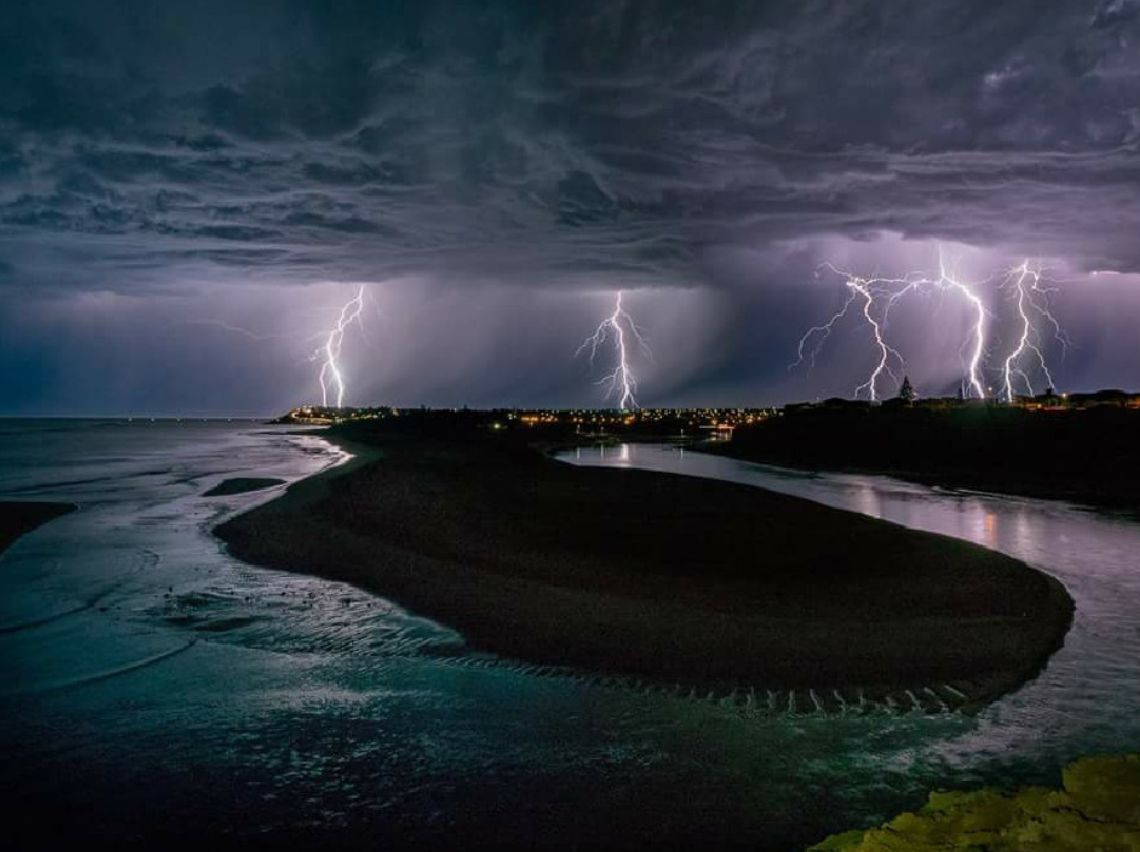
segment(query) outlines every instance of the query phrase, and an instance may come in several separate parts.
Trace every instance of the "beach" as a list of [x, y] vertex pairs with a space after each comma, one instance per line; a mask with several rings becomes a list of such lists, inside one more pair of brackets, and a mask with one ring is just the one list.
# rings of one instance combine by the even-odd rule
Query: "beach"
[[238, 477], [224, 480], [203, 493], [204, 497], [230, 496], [262, 490], [279, 485], [284, 484], [284, 480], [268, 477], [255, 478], [249, 477]]
[[76, 507], [69, 503], [34, 501], [0, 501], [0, 554], [4, 551], [19, 537], [54, 519], [74, 511]]
[[1032, 677], [1062, 642], [1072, 618], [1072, 601], [1058, 582], [1012, 558], [955, 539], [924, 533], [751, 487], [646, 471], [571, 468], [517, 441], [463, 426], [436, 431], [360, 423], [324, 433], [357, 454], [352, 464], [292, 485], [285, 495], [215, 528], [233, 554], [254, 564], [348, 581], [461, 631], [476, 648], [537, 665], [562, 666], [729, 694], [739, 690], [796, 689], [808, 709], [841, 709], [869, 698], [906, 707], [975, 709]]

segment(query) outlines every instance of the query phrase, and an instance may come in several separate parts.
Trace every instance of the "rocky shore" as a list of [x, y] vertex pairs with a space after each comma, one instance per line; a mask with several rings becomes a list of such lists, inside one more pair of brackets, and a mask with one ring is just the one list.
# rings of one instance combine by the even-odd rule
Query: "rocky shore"
[[1086, 757], [1064, 768], [1062, 790], [1034, 786], [1011, 792], [994, 790], [932, 792], [925, 806], [913, 813], [903, 813], [881, 826], [864, 831], [852, 831], [833, 836], [811, 848], [810, 852], [889, 852], [894, 849], [915, 852], [958, 849], [1009, 852], [1032, 849], [1041, 852], [1079, 852], [1096, 849], [1105, 852], [1134, 852], [1140, 848], [1140, 755]]

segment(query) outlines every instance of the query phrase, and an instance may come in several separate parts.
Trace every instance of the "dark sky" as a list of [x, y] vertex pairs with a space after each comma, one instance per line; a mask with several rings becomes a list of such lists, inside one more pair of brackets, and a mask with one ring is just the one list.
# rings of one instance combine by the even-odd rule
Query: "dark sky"
[[[402, 404], [600, 404], [599, 374], [573, 352], [622, 290], [657, 357], [637, 363], [643, 404], [763, 404], [852, 392], [875, 360], [866, 327], [841, 323], [812, 369], [789, 370], [799, 335], [843, 305], [844, 279], [818, 267], [826, 261], [869, 275], [938, 269], [939, 247], [970, 280], [981, 281], [1030, 256], [1048, 270], [1054, 307], [1074, 344], [1066, 356], [1047, 334], [1042, 342], [1062, 390], [1140, 383], [1140, 0], [841, 2], [338, 2], [6, 0], [0, 33], [0, 414], [262, 414], [315, 398], [317, 367], [308, 357], [360, 283], [368, 285], [363, 323], [346, 334], [342, 359], [351, 401]], [[969, 319], [952, 299], [921, 298], [892, 317], [890, 332], [920, 393], [952, 393], [962, 377], [957, 355]], [[992, 380], [1010, 342], [1009, 291], [979, 283], [988, 307], [987, 369]]]

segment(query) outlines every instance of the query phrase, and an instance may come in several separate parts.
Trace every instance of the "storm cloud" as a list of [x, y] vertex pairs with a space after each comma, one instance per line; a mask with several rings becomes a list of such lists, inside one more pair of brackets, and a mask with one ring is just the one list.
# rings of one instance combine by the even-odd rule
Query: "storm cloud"
[[[1140, 1], [1079, 2], [621, 2], [536, 3], [394, 2], [9, 2], [0, 29], [0, 321], [6, 382], [0, 410], [64, 410], [63, 387], [83, 384], [76, 356], [103, 351], [84, 329], [93, 296], [117, 301], [108, 321], [137, 323], [107, 333], [193, 390], [190, 370], [237, 361], [278, 389], [260, 398], [234, 385], [204, 408], [260, 409], [285, 403], [304, 371], [302, 345], [251, 352], [241, 333], [139, 344], [138, 331], [177, 315], [263, 329], [294, 340], [321, 328], [315, 285], [375, 281], [393, 324], [375, 362], [362, 352], [357, 370], [373, 393], [401, 402], [581, 402], [592, 392], [572, 366], [523, 367], [560, 358], [589, 327], [604, 290], [640, 289], [659, 347], [684, 352], [657, 370], [657, 401], [719, 401], [746, 391], [753, 403], [815, 394], [831, 380], [791, 386], [784, 370], [798, 325], [834, 308], [835, 290], [813, 274], [838, 249], [882, 268], [946, 242], [998, 263], [1040, 256], [1074, 282], [1112, 271], [1115, 285], [1082, 290], [1134, 308], [1140, 254]], [[483, 366], [458, 374], [427, 308], [435, 300], [462, 317], [488, 316], [484, 326], [466, 329], [463, 364]], [[116, 379], [102, 399], [169, 410], [175, 397], [150, 371], [120, 394], [124, 366], [112, 357]], [[1099, 341], [1095, 361], [1072, 355], [1071, 381], [1096, 384], [1128, 380], [1133, 349], [1106, 356]], [[545, 335], [520, 354], [502, 341], [540, 316]], [[197, 340], [214, 350], [186, 361]], [[1088, 326], [1079, 303], [1069, 321]], [[541, 313], [563, 300], [554, 320]]]

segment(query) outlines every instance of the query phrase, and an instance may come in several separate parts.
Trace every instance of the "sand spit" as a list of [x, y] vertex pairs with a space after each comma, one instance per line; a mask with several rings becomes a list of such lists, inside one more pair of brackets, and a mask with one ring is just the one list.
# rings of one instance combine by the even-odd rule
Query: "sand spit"
[[260, 565], [350, 581], [460, 630], [474, 647], [518, 660], [695, 687], [729, 695], [751, 689], [796, 690], [806, 709], [835, 710], [868, 700], [889, 709], [972, 710], [1033, 676], [1062, 641], [1072, 619], [1072, 601], [1058, 582], [1016, 560], [958, 540], [921, 532], [748, 486], [646, 471], [572, 467], [555, 461], [517, 442], [463, 429], [425, 437], [403, 427], [344, 428], [329, 435], [367, 448], [350, 464], [295, 484], [281, 497], [222, 524], [215, 531], [238, 557]]

